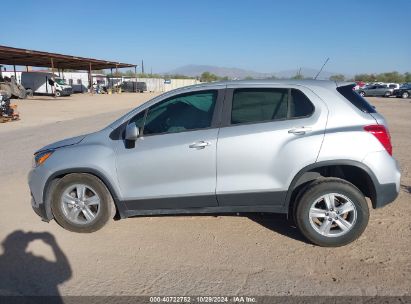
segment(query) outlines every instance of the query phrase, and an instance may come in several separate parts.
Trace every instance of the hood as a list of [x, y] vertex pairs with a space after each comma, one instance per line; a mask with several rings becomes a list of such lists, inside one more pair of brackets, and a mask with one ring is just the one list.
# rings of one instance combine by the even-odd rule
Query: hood
[[84, 135], [82, 135], [66, 139], [50, 144], [36, 151], [35, 154], [40, 152], [48, 150], [52, 150], [67, 146], [75, 145], [81, 142], [88, 134]]

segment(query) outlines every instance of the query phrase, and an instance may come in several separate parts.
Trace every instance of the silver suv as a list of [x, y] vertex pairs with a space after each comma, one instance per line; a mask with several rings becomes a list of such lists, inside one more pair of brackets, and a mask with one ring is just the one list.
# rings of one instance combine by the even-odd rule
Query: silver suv
[[62, 227], [75, 232], [90, 232], [98, 230], [111, 218], [126, 218], [140, 215], [263, 212], [288, 214], [306, 238], [320, 246], [340, 246], [351, 242], [360, 236], [368, 224], [369, 210], [365, 196], [370, 199], [373, 208], [379, 208], [395, 200], [399, 192], [400, 172], [392, 153], [390, 138], [384, 118], [360, 96], [352, 90], [354, 84], [338, 84], [333, 81], [243, 81], [203, 84], [184, 88], [163, 94], [138, 107], [99, 132], [64, 140], [45, 147], [34, 153], [34, 167], [29, 174], [29, 183], [32, 195], [32, 205], [37, 214], [47, 222], [54, 218]]

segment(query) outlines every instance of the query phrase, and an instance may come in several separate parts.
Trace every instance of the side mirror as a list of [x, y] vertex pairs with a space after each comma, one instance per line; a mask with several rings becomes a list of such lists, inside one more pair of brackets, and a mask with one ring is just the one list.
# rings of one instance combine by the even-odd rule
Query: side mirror
[[126, 127], [125, 135], [125, 139], [131, 141], [135, 141], [138, 139], [139, 135], [139, 129], [134, 122], [129, 124]]

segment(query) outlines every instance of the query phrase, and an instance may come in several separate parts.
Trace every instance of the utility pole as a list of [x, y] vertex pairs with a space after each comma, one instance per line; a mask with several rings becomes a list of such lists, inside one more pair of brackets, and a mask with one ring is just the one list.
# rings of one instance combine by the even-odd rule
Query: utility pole
[[55, 82], [54, 67], [54, 62], [53, 58], [49, 58], [51, 59], [52, 76], [53, 85], [52, 88], [52, 92], [54, 96], [52, 97], [56, 97], [56, 91], [55, 86], [56, 88]]
[[142, 74], [144, 74], [144, 63], [142, 59], [142, 65], [141, 63], [142, 69]]

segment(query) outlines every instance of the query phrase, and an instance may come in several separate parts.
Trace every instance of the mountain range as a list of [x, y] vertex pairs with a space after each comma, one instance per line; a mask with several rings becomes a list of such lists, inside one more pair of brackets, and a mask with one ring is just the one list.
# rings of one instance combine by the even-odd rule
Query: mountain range
[[[217, 66], [207, 65], [196, 65], [192, 64], [190, 65], [186, 65], [172, 70], [166, 73], [169, 74], [177, 74], [192, 77], [200, 76], [204, 72], [209, 72], [216, 75], [220, 77], [227, 77], [230, 79], [243, 79], [247, 77], [250, 77], [258, 79], [269, 78], [273, 76], [277, 78], [290, 78], [294, 76], [299, 72], [306, 78], [313, 78], [318, 73], [318, 69], [307, 68], [295, 69], [285, 70], [277, 72], [265, 73], [249, 70], [238, 68], [221, 67]], [[323, 70], [317, 79], [327, 79], [331, 76], [336, 74], [338, 74]]]

